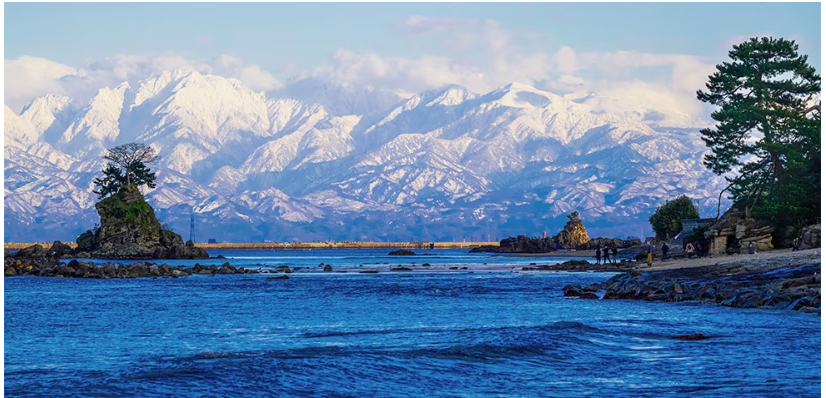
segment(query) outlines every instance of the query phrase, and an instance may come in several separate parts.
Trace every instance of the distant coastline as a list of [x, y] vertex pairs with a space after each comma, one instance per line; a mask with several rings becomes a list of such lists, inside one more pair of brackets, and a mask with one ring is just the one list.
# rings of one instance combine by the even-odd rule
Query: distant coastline
[[[374, 248], [378, 249], [391, 248], [420, 249], [429, 249], [432, 243], [434, 249], [462, 249], [483, 246], [498, 246], [500, 242], [274, 242], [270, 243], [195, 243], [196, 247], [207, 249], [369, 249]], [[5, 250], [19, 250], [39, 243], [43, 248], [48, 249], [52, 244], [48, 242], [27, 243], [7, 242], [3, 244]], [[72, 242], [65, 243], [72, 248], [76, 247], [76, 243]]]

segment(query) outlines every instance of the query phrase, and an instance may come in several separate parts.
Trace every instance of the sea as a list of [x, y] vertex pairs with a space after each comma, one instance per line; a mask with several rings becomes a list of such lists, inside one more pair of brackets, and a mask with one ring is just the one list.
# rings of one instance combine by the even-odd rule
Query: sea
[[[210, 255], [224, 255], [226, 260], [168, 260], [169, 265], [222, 264], [269, 270], [282, 265], [304, 268], [284, 279], [273, 279], [274, 274], [196, 275], [184, 278], [92, 279], [45, 278], [25, 276], [4, 278], [4, 392], [7, 397], [478, 397], [816, 397], [821, 393], [820, 315], [787, 311], [740, 309], [690, 302], [672, 303], [619, 300], [589, 300], [563, 297], [562, 288], [568, 284], [588, 285], [609, 279], [613, 273], [521, 271], [532, 263], [550, 264], [571, 259], [514, 257], [463, 250], [416, 250], [417, 257], [388, 256], [389, 249], [243, 250], [210, 250]], [[700, 333], [708, 340], [684, 341], [672, 337]], [[376, 274], [356, 272], [362, 267], [380, 269]], [[331, 264], [334, 272], [322, 272], [321, 264]], [[413, 271], [389, 271], [402, 264]]]

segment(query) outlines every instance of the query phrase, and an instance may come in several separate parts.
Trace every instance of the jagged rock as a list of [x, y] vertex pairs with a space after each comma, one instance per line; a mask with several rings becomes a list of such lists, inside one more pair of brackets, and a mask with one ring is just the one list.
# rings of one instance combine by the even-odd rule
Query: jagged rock
[[820, 247], [820, 224], [807, 226], [801, 231], [802, 239], [801, 249], [805, 249], [816, 248]]
[[734, 206], [727, 211], [704, 232], [705, 238], [710, 240], [709, 254], [721, 254], [746, 253], [749, 243], [753, 243], [758, 252], [774, 249], [772, 241], [775, 228], [767, 222], [748, 217], [744, 209]]
[[77, 245], [75, 250], [78, 254], [81, 253], [87, 253], [92, 252], [95, 248], [95, 235], [90, 229], [80, 235], [76, 240]]
[[206, 251], [196, 247], [190, 242], [184, 243], [179, 235], [171, 231], [163, 229], [155, 216], [154, 211], [134, 185], [126, 185], [116, 194], [102, 200], [95, 205], [101, 220], [100, 228], [94, 232], [88, 231], [77, 238], [77, 252], [90, 252], [93, 257], [100, 258], [127, 259], [160, 258], [208, 258]]
[[564, 228], [552, 239], [558, 248], [574, 249], [590, 241], [586, 230], [577, 212], [568, 215], [569, 219]]
[[228, 263], [224, 263], [217, 271], [218, 274], [232, 274], [236, 273], [237, 269], [233, 266]]
[[18, 259], [39, 259], [44, 257], [45, 253], [42, 246], [37, 244], [25, 248], [20, 250], [12, 255], [13, 258]]
[[515, 237], [509, 237], [501, 240], [499, 246], [483, 246], [472, 249], [471, 252], [485, 252], [508, 253], [546, 253], [555, 251], [557, 247], [552, 238], [530, 238], [523, 235]]
[[61, 258], [64, 256], [73, 254], [74, 250], [70, 246], [59, 241], [54, 241], [50, 248], [46, 252], [47, 257], [57, 258]]
[[569, 297], [579, 297], [582, 293], [581, 289], [579, 285], [565, 285], [567, 286], [563, 287], [564, 296]]

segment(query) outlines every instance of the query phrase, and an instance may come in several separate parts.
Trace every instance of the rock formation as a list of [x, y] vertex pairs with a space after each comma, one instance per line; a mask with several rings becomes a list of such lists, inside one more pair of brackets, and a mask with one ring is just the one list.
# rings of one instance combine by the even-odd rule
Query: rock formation
[[807, 226], [801, 231], [802, 243], [800, 248], [803, 249], [817, 248], [820, 247], [820, 224]]
[[552, 238], [530, 238], [523, 235], [515, 237], [509, 237], [501, 240], [499, 246], [483, 246], [472, 249], [471, 252], [485, 252], [508, 253], [545, 253], [555, 251], [557, 247]]
[[741, 208], [733, 206], [722, 217], [705, 231], [704, 235], [711, 243], [709, 254], [723, 254], [746, 253], [749, 243], [753, 243], [757, 251], [764, 251], [774, 249], [772, 242], [775, 229], [770, 223], [752, 218], [747, 216], [746, 211]]
[[729, 307], [798, 310], [820, 312], [820, 262], [808, 262], [804, 255], [795, 259], [786, 259], [774, 262], [768, 261], [753, 265], [741, 262], [735, 262], [727, 264], [651, 272], [632, 271], [617, 275], [604, 282], [588, 286], [570, 285], [563, 287], [564, 296], [569, 297], [615, 299], [630, 299], [652, 301], [700, 301], [706, 304], [718, 304]]
[[162, 227], [154, 212], [135, 185], [126, 185], [116, 194], [102, 200], [95, 205], [101, 220], [100, 227], [94, 231], [88, 231], [77, 238], [77, 253], [88, 253], [95, 258], [129, 259], [209, 258], [207, 252], [203, 249], [195, 247], [191, 241], [184, 243], [179, 235]]
[[558, 248], [571, 249], [576, 249], [581, 245], [586, 244], [590, 241], [585, 228], [577, 212], [574, 212], [568, 215], [569, 220], [563, 229], [553, 239]]

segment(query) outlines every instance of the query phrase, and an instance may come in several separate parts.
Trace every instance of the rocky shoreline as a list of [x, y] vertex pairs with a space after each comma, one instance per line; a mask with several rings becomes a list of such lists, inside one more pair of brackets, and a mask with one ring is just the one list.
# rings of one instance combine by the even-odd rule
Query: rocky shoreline
[[569, 285], [562, 288], [565, 296], [587, 299], [626, 299], [673, 302], [684, 301], [698, 301], [704, 304], [716, 304], [739, 308], [781, 309], [807, 311], [820, 313], [820, 254], [818, 250], [808, 255], [790, 255], [786, 258], [774, 261], [770, 259], [742, 259], [721, 264], [647, 272], [632, 270], [616, 276], [602, 283], [587, 286]]
[[146, 262], [138, 262], [130, 264], [121, 264], [109, 263], [101, 264], [72, 260], [67, 263], [53, 258], [29, 259], [15, 259], [7, 256], [4, 261], [4, 276], [8, 277], [23, 275], [46, 277], [110, 279], [117, 278], [169, 277], [175, 278], [189, 276], [195, 274], [256, 274], [260, 271], [253, 269], [237, 268], [227, 263], [220, 266], [214, 265], [203, 265], [197, 264], [191, 268]]
[[590, 272], [625, 272], [634, 269], [637, 265], [637, 263], [623, 260], [617, 263], [613, 263], [597, 264], [582, 260], [570, 260], [562, 263], [547, 265], [537, 265], [533, 262], [530, 266], [521, 268], [522, 271], [567, 271]]

